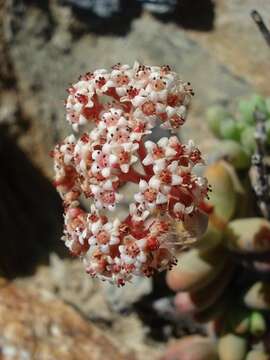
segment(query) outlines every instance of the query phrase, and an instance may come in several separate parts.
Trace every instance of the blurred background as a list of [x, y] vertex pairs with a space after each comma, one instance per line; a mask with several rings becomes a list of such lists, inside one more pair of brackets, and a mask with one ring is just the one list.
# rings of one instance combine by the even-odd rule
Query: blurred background
[[109, 68], [117, 62], [133, 64], [135, 60], [151, 65], [168, 64], [194, 87], [195, 94], [187, 122], [181, 131], [181, 139], [186, 140], [192, 138], [204, 153], [209, 153], [217, 140], [208, 128], [205, 113], [210, 106], [217, 105], [233, 108], [240, 98], [245, 98], [256, 92], [263, 96], [270, 96], [269, 77], [270, 51], [250, 15], [251, 10], [258, 9], [266, 24], [270, 25], [270, 2], [266, 0], [26, 0], [0, 0], [0, 242], [0, 359], [53, 359], [161, 359], [170, 339], [192, 334], [205, 334], [205, 329], [185, 315], [176, 315], [167, 303], [159, 303], [159, 299], [171, 299], [174, 293], [166, 286], [164, 274], [152, 280], [138, 279], [138, 283], [119, 290], [88, 278], [79, 260], [71, 258], [60, 241], [62, 230], [62, 212], [61, 201], [53, 186], [53, 163], [49, 153], [58, 142], [71, 131], [65, 120], [64, 104], [67, 87], [85, 72], [100, 68]]

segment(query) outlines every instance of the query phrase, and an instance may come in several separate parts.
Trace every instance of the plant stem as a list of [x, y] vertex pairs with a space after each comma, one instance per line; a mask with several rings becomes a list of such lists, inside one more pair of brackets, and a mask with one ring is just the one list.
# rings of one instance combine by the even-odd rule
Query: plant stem
[[269, 174], [269, 170], [265, 162], [266, 160], [266, 151], [265, 147], [267, 139], [265, 124], [266, 116], [261, 112], [256, 109], [254, 113], [254, 117], [256, 124], [255, 138], [256, 142], [256, 150], [252, 158], [252, 164], [256, 170], [256, 179], [252, 185], [253, 185], [254, 190], [257, 197], [257, 201], [260, 209], [263, 215], [266, 219], [270, 219], [270, 195]]
[[270, 32], [266, 25], [265, 24], [260, 14], [255, 10], [254, 9], [251, 13], [251, 16], [253, 20], [254, 20], [258, 27], [261, 33], [266, 41], [269, 47], [270, 45]]
[[122, 182], [131, 182], [139, 184], [140, 180], [144, 180], [148, 181], [148, 177], [141, 174], [137, 172], [134, 168], [130, 167], [130, 170], [126, 173], [120, 172], [122, 173], [118, 174], [119, 180]]

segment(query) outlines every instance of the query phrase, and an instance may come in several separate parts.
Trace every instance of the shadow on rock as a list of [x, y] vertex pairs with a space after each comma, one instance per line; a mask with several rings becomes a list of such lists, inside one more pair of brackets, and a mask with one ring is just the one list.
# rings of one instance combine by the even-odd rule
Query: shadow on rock
[[[213, 29], [214, 25], [214, 4], [212, 0], [201, 0], [197, 2], [192, 2], [189, 0], [178, 0], [177, 5], [172, 5], [170, 11], [165, 11], [162, 13], [155, 11], [155, 7], [161, 6], [151, 0], [129, 0], [128, 5], [126, 0], [117, 1], [117, 5], [113, 9], [114, 0], [109, 1], [105, 1], [106, 5], [110, 4], [111, 12], [103, 5], [98, 7], [104, 11], [99, 14], [96, 4], [94, 7], [93, 3], [101, 5], [104, 1], [99, 3], [86, 0], [62, 0], [61, 3], [72, 7], [75, 18], [78, 20], [79, 24], [72, 26], [74, 34], [89, 31], [99, 35], [109, 35], [124, 36], [130, 31], [132, 21], [141, 15], [144, 9], [148, 10], [154, 16], [162, 22], [173, 22], [186, 29], [191, 29], [201, 31], [209, 31]], [[151, 8], [147, 8], [151, 2]], [[164, 0], [164, 4], [168, 3]]]
[[186, 29], [201, 31], [209, 31], [213, 30], [214, 26], [215, 12], [215, 6], [212, 0], [202, 0], [198, 1], [182, 0], [178, 0], [178, 2], [174, 12], [168, 14], [160, 15], [155, 15], [160, 21], [167, 22], [173, 22], [182, 27]]
[[[79, 33], [89, 31], [98, 35], [106, 35], [125, 36], [130, 31], [132, 22], [133, 20], [141, 15], [142, 9], [139, 3], [135, 0], [129, 0], [127, 6], [126, 0], [120, 1], [115, 9], [107, 14], [104, 12], [94, 12], [95, 8], [90, 6], [92, 2], [87, 1], [67, 0], [62, 0], [61, 4], [71, 6], [75, 17], [79, 23], [71, 26], [72, 33]], [[89, 6], [87, 6], [88, 2]]]
[[12, 277], [29, 273], [33, 271], [38, 262], [47, 262], [49, 252], [53, 250], [57, 252], [60, 256], [65, 256], [64, 248], [59, 240], [62, 232], [62, 212], [61, 201], [55, 190], [49, 181], [32, 164], [26, 156], [1, 127], [0, 130], [0, 161], [1, 165], [0, 180], [0, 237], [1, 241], [0, 264], [0, 272], [7, 277]]

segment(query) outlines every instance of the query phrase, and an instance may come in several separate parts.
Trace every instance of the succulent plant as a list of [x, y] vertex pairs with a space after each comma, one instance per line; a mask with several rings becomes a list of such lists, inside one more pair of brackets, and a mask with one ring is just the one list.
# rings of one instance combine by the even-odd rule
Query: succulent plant
[[261, 96], [256, 94], [247, 99], [243, 99], [239, 101], [235, 113], [228, 111], [225, 107], [218, 105], [213, 106], [208, 109], [206, 113], [206, 117], [209, 127], [215, 136], [221, 140], [218, 144], [218, 148], [213, 150], [218, 152], [222, 151], [221, 154], [225, 157], [238, 169], [248, 168], [250, 164], [252, 154], [253, 154], [256, 148], [256, 142], [254, 137], [256, 125], [256, 121], [254, 117], [255, 108], [263, 114], [264, 114], [266, 120], [265, 123], [267, 138], [267, 146], [270, 147], [270, 98], [264, 98]]
[[244, 360], [247, 349], [247, 341], [244, 337], [230, 333], [229, 333], [220, 337], [218, 344], [218, 352], [220, 360]]
[[[179, 310], [190, 314], [199, 321], [208, 322], [207, 332], [209, 337], [203, 338], [214, 352], [214, 358], [221, 360], [270, 360], [270, 169], [267, 159], [270, 146], [270, 99], [256, 94], [248, 100], [241, 100], [238, 104], [238, 110], [235, 116], [220, 106], [214, 106], [207, 111], [208, 124], [212, 131], [220, 140], [217, 147], [218, 158], [226, 159], [237, 170], [241, 170], [239, 184], [236, 172], [221, 162], [209, 166], [206, 172], [213, 191], [209, 200], [214, 207], [209, 219], [209, 228], [198, 246], [187, 253], [179, 255], [180, 258], [188, 258], [190, 262], [187, 267], [183, 261], [181, 270], [177, 267], [167, 274], [168, 285], [178, 292], [175, 298], [175, 305]], [[204, 352], [196, 349], [195, 340], [186, 337], [170, 347], [165, 355], [164, 360], [192, 359], [201, 360], [208, 359]], [[270, 46], [270, 33], [258, 11], [252, 10], [251, 15], [269, 46]], [[255, 198], [250, 202], [250, 188], [254, 190]], [[179, 342], [179, 351], [175, 350]], [[249, 170], [249, 176], [245, 170]]]
[[[212, 188], [209, 201], [215, 207], [209, 218], [208, 230], [196, 247], [178, 256], [179, 266], [167, 273], [167, 284], [177, 293], [174, 302], [179, 312], [188, 314], [198, 321], [207, 323], [208, 340], [216, 350], [216, 360], [268, 359], [270, 355], [268, 351], [266, 337], [270, 332], [270, 285], [269, 281], [270, 269], [270, 222], [262, 217], [237, 218], [239, 204], [245, 193], [240, 193], [234, 178], [236, 174], [232, 172], [230, 167], [222, 160], [207, 167], [205, 173]], [[180, 344], [180, 349], [175, 359], [193, 358], [185, 343], [190, 338], [183, 338]], [[194, 347], [191, 352], [195, 359], [205, 360], [204, 354]], [[184, 357], [177, 357], [181, 353]], [[166, 360], [170, 358], [165, 356]]]
[[217, 353], [217, 348], [215, 344], [211, 339], [196, 335], [192, 335], [184, 338], [176, 342], [171, 344], [171, 345], [164, 356], [161, 360], [170, 360], [174, 359], [189, 360], [218, 360]]

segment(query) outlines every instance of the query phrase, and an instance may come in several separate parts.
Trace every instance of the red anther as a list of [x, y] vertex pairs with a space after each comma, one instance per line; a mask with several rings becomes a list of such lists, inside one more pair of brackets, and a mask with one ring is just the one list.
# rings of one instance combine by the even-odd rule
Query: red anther
[[66, 89], [66, 91], [71, 95], [73, 95], [76, 91], [74, 87], [72, 86]]
[[142, 106], [142, 110], [144, 114], [148, 116], [153, 115], [154, 115], [156, 110], [155, 105], [153, 102], [149, 101], [145, 102]]
[[97, 80], [96, 81], [97, 84], [100, 88], [106, 84], [106, 81], [104, 77], [101, 77]]
[[108, 264], [106, 260], [104, 258], [100, 258], [100, 260], [98, 262], [99, 271], [103, 272], [105, 271]]
[[119, 163], [122, 164], [128, 163], [130, 156], [128, 152], [122, 151], [121, 152], [118, 158], [119, 158]]
[[152, 84], [155, 90], [155, 91], [159, 91], [163, 90], [166, 86], [166, 82], [161, 81], [163, 80], [158, 79], [154, 81], [153, 84]]
[[112, 270], [113, 273], [119, 273], [121, 270], [121, 266], [119, 265], [113, 265]]
[[125, 173], [121, 172], [118, 176], [120, 182], [128, 182], [139, 183], [141, 179], [142, 179], [145, 177], [136, 171], [131, 167], [130, 166], [128, 173]]
[[100, 219], [102, 223], [102, 224], [106, 224], [108, 221], [108, 220], [107, 216], [103, 215], [102, 216], [101, 214]]
[[173, 128], [175, 129], [184, 124], [185, 121], [186, 120], [178, 115], [174, 115], [170, 118], [170, 122], [172, 127]]
[[122, 223], [119, 227], [119, 232], [121, 236], [126, 235], [130, 232], [130, 228], [126, 223]]
[[98, 217], [96, 214], [92, 214], [89, 216], [89, 220], [94, 223], [94, 222], [98, 221], [99, 218]]
[[80, 138], [83, 143], [88, 143], [89, 141], [89, 135], [86, 133], [85, 133], [80, 137], [82, 138]]
[[120, 185], [120, 180], [119, 179], [115, 180], [112, 184], [112, 186], [115, 192], [119, 187]]
[[155, 157], [156, 158], [160, 158], [164, 156], [164, 150], [161, 148], [157, 146], [153, 149], [153, 153]]
[[94, 106], [92, 108], [86, 107], [83, 109], [83, 114], [86, 119], [91, 120], [97, 120], [99, 116], [99, 114], [103, 107], [99, 104], [94, 104]]
[[77, 94], [76, 97], [78, 101], [82, 104], [86, 105], [88, 101], [88, 97], [85, 95], [81, 94]]
[[134, 258], [135, 257], [140, 253], [140, 249], [138, 247], [136, 243], [134, 243], [130, 245], [127, 248], [127, 252], [129, 255], [130, 256]]
[[72, 218], [74, 218], [84, 214], [83, 210], [80, 210], [82, 209], [75, 207], [77, 208], [70, 208], [68, 211], [69, 216]]
[[[181, 156], [180, 156], [178, 160], [179, 160], [179, 164], [182, 166], [187, 167], [189, 165], [189, 161], [190, 161], [189, 157], [185, 155]], [[186, 181], [189, 181], [189, 177], [188, 180]]]
[[141, 239], [147, 236], [148, 232], [149, 231], [144, 228], [144, 223], [145, 222], [141, 221], [137, 223], [134, 222], [132, 223], [131, 234], [135, 239]]
[[156, 237], [151, 236], [147, 238], [146, 250], [147, 249], [149, 251], [154, 251], [158, 249], [160, 245]]
[[77, 174], [74, 168], [70, 166], [66, 166], [65, 169], [65, 176], [55, 181], [54, 182], [54, 186], [58, 187], [59, 186], [63, 186], [67, 188], [67, 189], [71, 189], [73, 187], [76, 180]]
[[134, 88], [129, 88], [127, 91], [128, 97], [131, 99], [138, 95], [139, 91], [138, 89]]
[[96, 237], [97, 238], [97, 242], [100, 244], [107, 244], [109, 240], [109, 238], [110, 238], [108, 233], [103, 230], [104, 231], [100, 231]]
[[120, 100], [120, 98], [116, 92], [116, 91], [115, 87], [112, 87], [108, 89], [105, 94], [108, 96], [112, 97], [113, 98], [118, 101]]
[[123, 74], [122, 75], [118, 74], [117, 77], [116, 82], [118, 86], [120, 86], [128, 84], [129, 80], [128, 76]]
[[178, 144], [173, 144], [172, 147], [175, 152], [176, 152], [175, 159], [177, 159], [178, 160], [180, 156], [184, 154], [184, 146], [181, 144], [176, 143]]
[[193, 201], [193, 198], [189, 191], [181, 186], [173, 186], [170, 193], [170, 197], [172, 200], [172, 201], [174, 204], [178, 202], [182, 203], [185, 207], [187, 207], [191, 205]]
[[202, 160], [201, 155], [201, 151], [200, 153], [199, 149], [195, 149], [195, 151], [194, 149], [190, 155], [190, 160], [195, 164], [201, 161]]
[[[186, 173], [182, 172], [184, 173], [181, 173], [182, 180], [182, 184], [185, 185], [185, 184], [187, 185], [192, 183], [191, 178], [191, 174], [187, 172]], [[182, 161], [181, 164], [182, 166]]]
[[107, 190], [109, 191], [104, 191], [101, 196], [102, 199], [105, 204], [114, 204], [115, 200], [115, 195], [114, 191], [113, 191]]
[[170, 227], [169, 223], [164, 221], [160, 221], [155, 225], [157, 233], [157, 234], [160, 233], [165, 233], [169, 231]]
[[82, 112], [85, 117], [89, 120], [93, 120], [98, 121], [99, 119], [99, 115], [100, 113], [103, 109], [103, 105], [102, 105], [98, 102], [98, 98], [97, 95], [94, 95], [92, 99], [93, 103], [94, 103], [93, 107], [84, 107], [83, 111]]
[[199, 204], [199, 208], [204, 212], [207, 214], [209, 214], [209, 215], [214, 212], [214, 206], [204, 201], [203, 201]]
[[121, 63], [119, 62], [111, 67], [113, 68], [111, 69], [118, 70], [119, 70], [121, 66]]
[[148, 189], [144, 192], [144, 196], [146, 200], [150, 202], [154, 202], [156, 200], [157, 192], [155, 190], [151, 189]]
[[164, 122], [168, 120], [168, 116], [166, 112], [162, 112], [164, 113], [159, 113], [158, 115], [161, 121]]
[[89, 246], [88, 242], [84, 242], [84, 244], [82, 244], [78, 241], [76, 241], [73, 245], [70, 251], [73, 256], [79, 256], [86, 253], [88, 250], [90, 246]]
[[150, 277], [153, 276], [154, 272], [154, 269], [152, 267], [148, 266], [149, 267], [145, 267], [143, 270], [143, 272], [146, 277]]
[[110, 255], [112, 258], [119, 257], [120, 255], [119, 249], [118, 245], [111, 245], [110, 248]]
[[103, 181], [105, 178], [101, 175], [103, 174], [99, 173], [95, 175], [96, 180], [99, 181]]
[[144, 131], [146, 127], [146, 125], [142, 123], [140, 123], [132, 130], [135, 132], [140, 133], [144, 132]]
[[125, 285], [125, 281], [121, 278], [117, 280], [117, 286], [120, 287], [124, 286]]
[[167, 170], [163, 170], [160, 175], [160, 177], [161, 181], [167, 184], [170, 184], [172, 181], [172, 177], [171, 173]]
[[86, 81], [90, 80], [94, 78], [94, 74], [92, 72], [88, 72], [83, 76], [82, 75], [81, 80], [85, 80]]
[[167, 104], [172, 107], [174, 107], [178, 105], [179, 104], [179, 100], [180, 100], [178, 95], [174, 94], [169, 94], [167, 98]]
[[171, 69], [169, 65], [165, 65], [161, 66], [161, 71], [163, 74], [167, 74], [171, 72]]
[[126, 272], [126, 273], [130, 273], [134, 271], [134, 267], [135, 268], [133, 264], [126, 264], [125, 263], [124, 268]]

